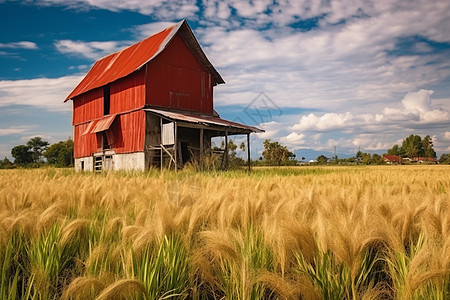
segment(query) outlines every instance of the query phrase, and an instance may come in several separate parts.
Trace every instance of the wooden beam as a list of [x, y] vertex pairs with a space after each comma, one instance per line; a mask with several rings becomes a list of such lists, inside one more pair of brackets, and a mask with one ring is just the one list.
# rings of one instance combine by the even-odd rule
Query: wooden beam
[[204, 155], [203, 150], [204, 152], [204, 130], [202, 127], [200, 130], [200, 157], [199, 155], [200, 163], [200, 170], [203, 170], [203, 165]]
[[[160, 153], [160, 168], [162, 172], [163, 166], [163, 161], [164, 163], [163, 156], [164, 152], [163, 151], [162, 147], [161, 146]], [[160, 144], [162, 144], [162, 131], [163, 119], [164, 118], [160, 117]]]
[[178, 139], [178, 126], [177, 122], [174, 122], [174, 156], [175, 166], [175, 170], [177, 173], [178, 165], [177, 149]]
[[228, 168], [228, 162], [229, 164], [228, 159], [228, 130], [226, 130], [225, 133], [225, 150], [224, 152], [225, 166], [226, 171]]
[[248, 166], [248, 170], [250, 173], [251, 169], [251, 165], [250, 148], [250, 134], [247, 134], [247, 152]]

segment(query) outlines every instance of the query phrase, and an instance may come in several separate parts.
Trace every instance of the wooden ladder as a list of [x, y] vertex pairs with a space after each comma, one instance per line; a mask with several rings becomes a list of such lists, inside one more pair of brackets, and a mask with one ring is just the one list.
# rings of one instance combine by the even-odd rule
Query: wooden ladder
[[101, 156], [94, 156], [94, 172], [97, 173], [101, 173], [103, 168], [103, 157]]

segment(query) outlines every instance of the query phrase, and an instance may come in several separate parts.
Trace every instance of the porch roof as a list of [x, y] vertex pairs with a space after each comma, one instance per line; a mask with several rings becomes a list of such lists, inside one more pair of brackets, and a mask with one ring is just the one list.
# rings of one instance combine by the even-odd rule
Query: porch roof
[[209, 115], [201, 113], [175, 110], [167, 110], [152, 108], [146, 108], [145, 111], [148, 111], [166, 119], [173, 121], [181, 122], [180, 126], [186, 125], [186, 127], [190, 127], [207, 129], [211, 130], [224, 131], [222, 132], [228, 131], [228, 135], [238, 134], [242, 134], [257, 133], [264, 132], [264, 130], [254, 127], [223, 119], [217, 116]]

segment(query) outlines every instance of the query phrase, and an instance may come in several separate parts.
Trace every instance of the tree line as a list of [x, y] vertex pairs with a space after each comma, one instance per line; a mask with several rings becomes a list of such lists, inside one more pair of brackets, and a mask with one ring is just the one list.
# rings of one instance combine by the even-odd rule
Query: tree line
[[52, 144], [38, 136], [30, 139], [25, 144], [12, 147], [11, 154], [14, 159], [13, 163], [6, 157], [2, 160], [0, 160], [0, 168], [31, 167], [38, 167], [46, 165], [50, 165], [60, 167], [72, 167], [74, 162], [73, 155], [74, 144], [72, 139], [70, 139]]
[[[16, 146], [11, 150], [11, 154], [14, 159], [13, 163], [6, 157], [0, 161], [0, 169], [20, 167], [38, 167], [46, 165], [50, 165], [60, 167], [70, 167], [74, 165], [73, 152], [74, 144], [72, 138], [65, 141], [60, 141], [51, 145], [40, 137], [32, 137], [26, 144]], [[401, 146], [395, 145], [384, 154], [395, 155], [400, 157], [413, 159], [419, 157], [428, 157], [437, 158], [432, 139], [428, 134], [423, 139], [418, 135], [412, 134], [403, 140]], [[296, 155], [285, 146], [276, 141], [266, 139], [263, 143], [264, 149], [260, 158], [252, 162], [255, 165], [266, 165], [283, 166], [296, 165], [300, 162], [305, 161], [303, 156], [300, 161], [296, 159]], [[354, 164], [373, 165], [384, 164], [385, 162], [382, 156], [378, 154], [371, 154], [358, 151], [354, 157], [340, 159], [337, 157], [328, 158], [322, 154], [318, 156], [315, 163], [320, 164]], [[228, 153], [230, 166], [235, 167], [244, 166], [247, 162], [236, 154], [238, 149], [245, 152], [246, 146], [242, 142], [238, 147], [231, 138], [228, 143]], [[442, 154], [438, 161], [441, 164], [450, 164], [450, 153]]]
[[433, 143], [432, 138], [428, 135], [423, 139], [418, 135], [411, 134], [411, 135], [404, 139], [401, 146], [395, 145], [390, 149], [388, 149], [387, 154], [392, 155], [400, 156], [404, 158], [407, 157], [411, 159], [419, 157], [425, 157], [436, 158], [436, 153], [433, 147]]
[[[436, 152], [433, 147], [433, 141], [429, 134], [422, 139], [419, 135], [412, 134], [404, 139], [403, 140], [401, 146], [395, 145], [385, 153], [383, 155], [395, 155], [404, 158], [409, 158], [412, 160], [420, 157], [424, 157], [437, 159]], [[263, 144], [264, 146], [264, 150], [260, 159], [264, 164], [271, 165], [294, 165], [299, 163], [294, 153], [288, 150], [287, 147], [282, 145], [277, 142], [273, 142], [269, 139], [266, 139]], [[372, 154], [358, 151], [354, 157], [339, 159], [337, 156], [329, 158], [324, 155], [319, 155], [314, 163], [318, 164], [352, 164], [375, 165], [385, 164], [385, 162], [382, 155], [377, 154]], [[442, 154], [438, 161], [440, 164], [450, 164], [450, 153], [448, 154]]]

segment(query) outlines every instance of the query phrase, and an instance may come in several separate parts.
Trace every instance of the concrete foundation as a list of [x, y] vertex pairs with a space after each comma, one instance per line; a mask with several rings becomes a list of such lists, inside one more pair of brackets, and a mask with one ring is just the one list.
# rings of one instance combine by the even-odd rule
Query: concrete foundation
[[74, 163], [75, 169], [77, 172], [82, 171], [91, 171], [91, 173], [94, 169], [94, 158], [92, 157], [84, 157], [82, 158], [76, 158]]
[[[144, 152], [134, 152], [136, 153], [116, 154], [110, 154], [107, 156], [112, 156], [112, 170], [116, 171], [119, 170], [124, 170], [129, 171], [133, 170], [140, 171], [145, 171], [145, 156]], [[78, 171], [87, 171], [94, 172], [94, 157], [83, 157], [81, 158], [75, 158], [75, 169], [78, 173]]]
[[117, 171], [118, 170], [124, 170], [129, 171], [133, 170], [140, 171], [144, 171], [145, 169], [145, 156], [144, 152], [134, 152], [136, 153], [117, 154], [113, 155], [113, 170]]

